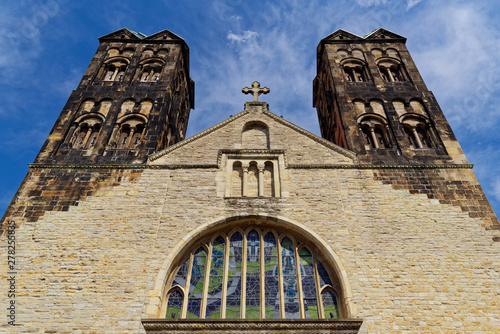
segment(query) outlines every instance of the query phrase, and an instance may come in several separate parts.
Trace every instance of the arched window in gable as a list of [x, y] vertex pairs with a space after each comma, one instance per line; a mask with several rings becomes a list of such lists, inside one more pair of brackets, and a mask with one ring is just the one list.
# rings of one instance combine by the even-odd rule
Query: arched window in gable
[[269, 131], [268, 127], [265, 123], [261, 122], [249, 122], [243, 127], [242, 136], [242, 145], [244, 148], [259, 149], [269, 149]]
[[217, 319], [320, 319], [340, 318], [343, 313], [339, 301], [341, 297], [337, 278], [333, 275], [334, 271], [327, 266], [319, 250], [298, 235], [276, 229], [267, 229], [259, 225], [246, 228], [216, 232], [193, 246], [191, 251], [187, 253], [169, 279], [164, 312], [166, 318], [194, 319], [198, 318]]

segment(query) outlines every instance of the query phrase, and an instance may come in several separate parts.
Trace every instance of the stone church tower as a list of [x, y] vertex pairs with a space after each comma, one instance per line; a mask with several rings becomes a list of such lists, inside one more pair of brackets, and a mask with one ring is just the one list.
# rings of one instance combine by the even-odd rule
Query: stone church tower
[[267, 103], [258, 100], [271, 91], [257, 82], [242, 90], [254, 96], [238, 114], [190, 138], [184, 138], [190, 111], [194, 106], [194, 82], [190, 79], [188, 46], [181, 38], [166, 30], [149, 37], [124, 29], [100, 38], [99, 47], [77, 89], [73, 93], [1, 221], [2, 280], [0, 286], [3, 303], [0, 331], [17, 333], [299, 333], [500, 332], [500, 225], [432, 93], [427, 89], [400, 36], [381, 28], [363, 37], [339, 30], [323, 39], [318, 46], [318, 74], [314, 81], [314, 99], [323, 139], [273, 114]]

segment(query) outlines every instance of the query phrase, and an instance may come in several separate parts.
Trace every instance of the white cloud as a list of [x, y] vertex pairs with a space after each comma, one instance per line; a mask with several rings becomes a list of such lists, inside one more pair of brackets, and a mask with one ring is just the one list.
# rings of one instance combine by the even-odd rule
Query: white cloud
[[235, 34], [231, 32], [228, 33], [227, 37], [230, 41], [235, 42], [244, 42], [255, 41], [258, 36], [259, 36], [257, 32], [249, 30], [245, 31], [241, 34]]
[[382, 5], [387, 3], [387, 0], [356, 0], [357, 4], [363, 7], [375, 6]]
[[406, 10], [408, 11], [412, 8], [417, 5], [424, 0], [408, 0], [407, 2], [407, 6]]

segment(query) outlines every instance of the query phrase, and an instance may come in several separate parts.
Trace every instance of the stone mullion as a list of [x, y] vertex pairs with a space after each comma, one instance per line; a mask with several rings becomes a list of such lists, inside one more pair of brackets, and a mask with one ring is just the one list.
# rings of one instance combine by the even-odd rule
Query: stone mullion
[[190, 284], [192, 268], [194, 255], [195, 254], [191, 253], [189, 259], [189, 263], [188, 265], [186, 279], [183, 296], [183, 302], [181, 310], [181, 314], [180, 318], [184, 319], [187, 315], [188, 299]]
[[304, 301], [303, 299], [302, 286], [300, 270], [300, 261], [299, 257], [298, 246], [295, 241], [293, 241], [294, 245], [295, 265], [296, 269], [297, 283], [297, 287], [299, 303], [299, 310], [300, 318], [304, 319], [305, 317]]
[[279, 285], [280, 306], [280, 316], [283, 320], [285, 318], [284, 297], [283, 278], [282, 265], [281, 244], [281, 238], [277, 237], [277, 255], [278, 265]]
[[243, 319], [246, 317], [246, 282], [247, 260], [247, 233], [246, 231], [243, 235], [243, 242], [242, 257], [241, 280], [241, 291], [240, 312], [240, 318]]
[[200, 319], [201, 319], [205, 318], [206, 312], [207, 299], [209, 284], [211, 265], [212, 250], [213, 246], [211, 241], [209, 244], [207, 255], [207, 258], [205, 272], [205, 276], [203, 284], [203, 290], [202, 299], [200, 307]]
[[258, 170], [258, 196], [264, 196], [264, 167], [263, 165], [259, 165], [257, 166]]
[[228, 275], [229, 255], [230, 243], [230, 239], [227, 235], [225, 238], [226, 242], [224, 254], [224, 259], [223, 280], [223, 287], [221, 299], [221, 319], [224, 319], [226, 314], [226, 310], [227, 290]]
[[371, 136], [373, 141], [373, 144], [374, 148], [379, 148], [378, 139], [377, 141], [376, 135], [374, 129], [375, 128], [371, 126], [369, 127]]
[[417, 128], [412, 126], [412, 132], [416, 141], [416, 142], [419, 147], [417, 148], [423, 148], [423, 145], [421, 141], [417, 131], [416, 129]]
[[108, 146], [111, 148], [116, 148], [117, 144], [117, 140], [116, 135], [117, 137], [117, 132], [120, 126], [119, 124], [115, 124], [115, 125], [113, 128], [112, 133], [110, 137], [110, 140]]
[[69, 144], [77, 127], [77, 124], [75, 123], [73, 123], [70, 128], [66, 137], [63, 143], [64, 144]]
[[279, 159], [277, 159], [276, 162], [273, 162], [273, 176], [272, 174], [274, 185], [274, 196], [277, 197], [281, 197], [280, 177], [279, 172]]
[[247, 196], [248, 192], [248, 170], [249, 166], [248, 165], [244, 166], [242, 165], [243, 174], [242, 177], [243, 191], [243, 195], [241, 196]]
[[82, 142], [82, 146], [81, 144], [80, 148], [85, 148], [87, 144], [87, 142], [92, 132], [92, 127], [89, 125], [88, 129], [83, 141]]
[[125, 148], [130, 148], [130, 147], [132, 140], [133, 137], [135, 133], [136, 129], [135, 127], [130, 127], [130, 129], [129, 136], [125, 145]]
[[321, 295], [321, 290], [318, 271], [317, 265], [316, 252], [312, 253], [312, 257], [314, 273], [316, 288], [317, 302], [318, 318], [323, 320], [324, 316], [324, 312], [322, 300]]

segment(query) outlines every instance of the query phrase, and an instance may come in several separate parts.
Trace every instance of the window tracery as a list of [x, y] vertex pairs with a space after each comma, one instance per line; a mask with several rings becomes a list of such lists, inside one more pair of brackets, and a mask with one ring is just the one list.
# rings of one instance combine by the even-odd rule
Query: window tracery
[[172, 275], [167, 293], [167, 300], [164, 310], [166, 319], [195, 319], [200, 318], [225, 319], [300, 319], [339, 318], [341, 313], [339, 307], [339, 293], [333, 279], [321, 260], [321, 256], [313, 246], [300, 241], [289, 233], [279, 234], [275, 229], [264, 229], [253, 225], [245, 230], [237, 229], [226, 232], [218, 232], [203, 242], [194, 246]]

